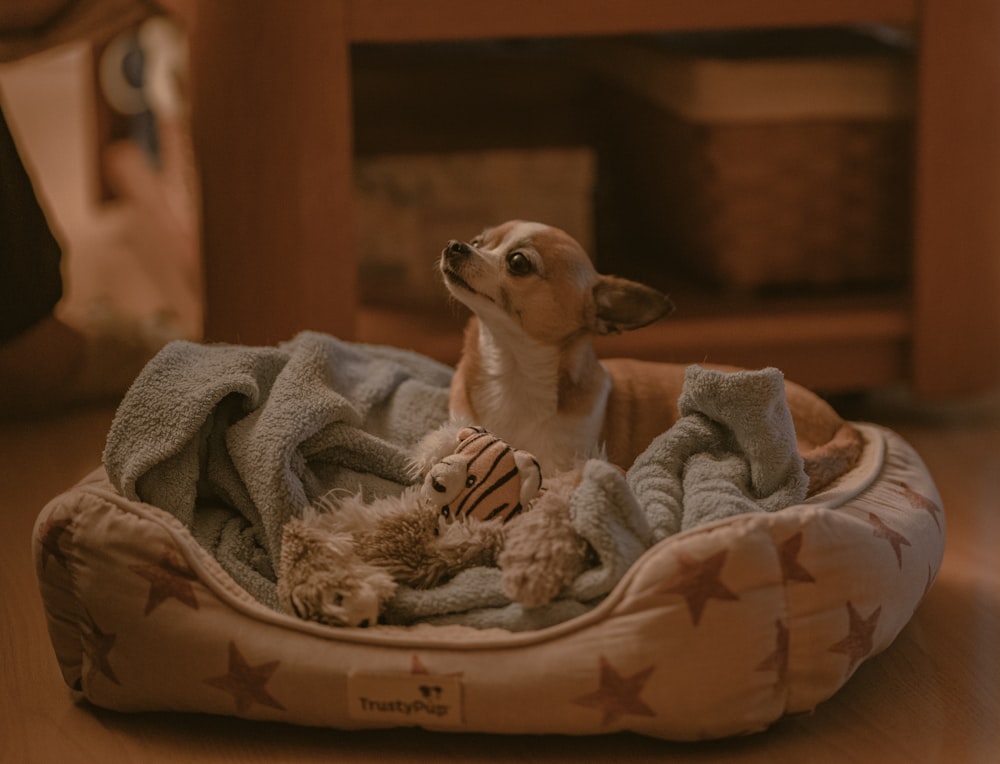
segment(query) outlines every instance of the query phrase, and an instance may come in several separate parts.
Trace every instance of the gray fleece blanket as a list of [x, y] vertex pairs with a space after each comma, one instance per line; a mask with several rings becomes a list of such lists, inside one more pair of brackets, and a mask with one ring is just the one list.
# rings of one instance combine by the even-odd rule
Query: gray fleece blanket
[[[318, 333], [304, 333], [274, 348], [172, 342], [148, 364], [121, 402], [107, 440], [103, 461], [112, 483], [126, 497], [156, 505], [178, 517], [233, 578], [263, 604], [278, 609], [275, 577], [284, 523], [329, 490], [362, 491], [367, 497], [401, 491], [407, 483], [407, 457], [415, 442], [446, 419], [450, 369], [420, 355], [396, 349], [349, 343]], [[652, 443], [626, 474], [600, 460], [589, 460], [570, 502], [574, 526], [596, 551], [597, 565], [583, 573], [551, 606], [527, 610], [503, 595], [497, 568], [475, 568], [432, 590], [401, 589], [384, 616], [389, 623], [453, 623], [520, 630], [544, 627], [585, 612], [611, 591], [626, 570], [654, 543], [682, 530], [739, 513], [777, 510], [803, 500], [808, 489], [779, 370], [724, 373], [693, 366], [687, 370], [678, 423]]]

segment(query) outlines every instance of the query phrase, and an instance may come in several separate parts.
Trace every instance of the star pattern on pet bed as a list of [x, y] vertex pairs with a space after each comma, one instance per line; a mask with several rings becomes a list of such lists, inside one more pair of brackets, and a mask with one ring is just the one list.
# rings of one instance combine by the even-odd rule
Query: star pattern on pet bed
[[267, 690], [267, 684], [279, 667], [281, 662], [276, 660], [253, 665], [246, 659], [233, 640], [228, 645], [228, 669], [225, 674], [205, 679], [203, 683], [232, 695], [237, 713], [244, 714], [255, 704], [261, 705], [283, 711], [287, 709]]
[[[179, 525], [155, 507], [111, 503], [103, 511], [88, 502], [86, 510], [99, 519], [102, 511], [125, 512], [154, 521], [143, 528], [147, 557], [110, 558], [91, 517], [64, 506], [40, 519], [35, 532], [36, 564], [50, 582], [68, 580], [90, 586], [96, 558], [106, 581], [97, 597], [79, 600], [74, 626], [80, 651], [74, 679], [72, 667], [63, 673], [74, 688], [99, 700], [140, 697], [145, 683], [152, 681], [150, 666], [179, 683], [205, 685], [212, 711], [255, 717], [295, 720], [297, 699], [281, 696], [281, 688], [294, 687], [305, 668], [269, 646], [272, 627], [264, 617], [234, 638], [225, 632], [206, 643], [209, 649], [193, 665], [182, 639], [156, 642], [165, 617], [185, 630], [206, 633], [204, 619], [217, 619], [219, 592], [235, 590], [223, 570], [199, 547], [178, 541]], [[830, 521], [853, 530], [862, 566], [907, 587], [914, 608], [933, 582], [938, 541], [944, 534], [942, 507], [911, 483], [903, 480], [883, 483], [841, 506], [816, 508], [817, 524], [807, 517], [785, 524], [754, 550], [736, 537], [718, 545], [712, 538], [713, 529], [691, 534], [692, 544], [670, 551], [673, 568], [641, 594], [679, 611], [678, 629], [691, 629], [691, 640], [753, 605], [739, 578], [754, 556], [773, 562], [770, 571], [755, 565], [763, 586], [778, 587], [807, 599], [825, 591], [838, 570], [823, 565], [814, 552]], [[557, 705], [592, 717], [600, 729], [630, 728], [670, 714], [670, 695], [664, 695], [659, 677], [671, 667], [663, 653], [601, 643], [582, 657], [570, 683], [560, 690]], [[850, 593], [825, 605], [830, 627], [815, 648], [827, 668], [847, 680], [867, 658], [884, 649], [893, 638], [893, 594], [868, 598]], [[790, 645], [797, 635], [795, 619], [781, 615], [760, 622], [759, 638], [740, 661], [747, 671], [772, 673], [775, 703], [780, 704], [798, 670]], [[476, 650], [463, 650], [460, 654], [434, 653], [433, 673], [457, 677], [480, 693], [483, 669]], [[398, 672], [428, 673], [429, 662], [411, 647], [399, 651]], [[930, 532], [930, 539], [902, 521], [908, 511]], [[258, 607], [247, 597], [243, 607]], [[749, 520], [743, 527], [764, 527]], [[516, 646], [508, 658], [517, 661]]]
[[848, 618], [848, 635], [843, 639], [829, 648], [831, 652], [842, 653], [848, 657], [847, 675], [851, 673], [860, 663], [864, 659], [870, 655], [874, 646], [874, 636], [882, 610], [882, 605], [876, 607], [872, 613], [865, 617], [861, 615], [851, 602], [847, 602], [846, 606]]
[[728, 550], [722, 550], [707, 558], [700, 560], [690, 558], [683, 554], [679, 555], [681, 570], [672, 583], [659, 590], [665, 594], [679, 594], [684, 598], [691, 615], [693, 625], [697, 626], [709, 600], [713, 599], [734, 601], [740, 598], [720, 581], [720, 575], [728, 554]]
[[[620, 671], [605, 654], [598, 655], [598, 689], [574, 697], [571, 702], [576, 705], [601, 711], [603, 725], [608, 726], [625, 714], [654, 716], [655, 712], [641, 697], [643, 687], [656, 668], [654, 663], [630, 675]], [[730, 601], [739, 599], [721, 580], [729, 550], [723, 550], [703, 559], [681, 556], [679, 572], [660, 589], [662, 593], [683, 598], [695, 628], [713, 600]], [[285, 707], [266, 687], [279, 669], [282, 661], [275, 660], [251, 663], [234, 641], [228, 641], [227, 672], [201, 680], [206, 684], [231, 695], [237, 712], [244, 715], [254, 704], [284, 711]], [[144, 612], [147, 616], [161, 604], [171, 599], [197, 611], [196, 576], [177, 548], [166, 546], [156, 564], [128, 566], [130, 570], [151, 583]], [[848, 659], [845, 671], [848, 675], [872, 652], [882, 607], [878, 606], [865, 616], [850, 601], [846, 606], [846, 635], [828, 648], [830, 652], [843, 654]], [[93, 683], [99, 675], [118, 686], [123, 685], [111, 662], [111, 654], [118, 646], [118, 635], [101, 627], [88, 611], [82, 626], [82, 646], [87, 661], [86, 682]], [[789, 627], [780, 619], [775, 622], [774, 650], [756, 665], [756, 671], [775, 671], [777, 693], [786, 681], [789, 656]], [[802, 547], [802, 533], [796, 533], [777, 546], [784, 581], [815, 584], [815, 579], [797, 560]], [[65, 556], [55, 553], [61, 549], [53, 542], [66, 534], [67, 522], [49, 522], [40, 530], [40, 540], [48, 554], [65, 564]], [[873, 524], [873, 535], [888, 540], [895, 554], [904, 539], [885, 531], [885, 524]], [[430, 672], [419, 655], [411, 655], [410, 674], [426, 674]], [[448, 676], [463, 677], [465, 672], [453, 670]]]
[[655, 670], [655, 666], [650, 665], [629, 676], [623, 676], [602, 653], [599, 657], [599, 686], [597, 690], [575, 698], [572, 703], [576, 705], [601, 711], [603, 715], [602, 724], [607, 726], [626, 714], [650, 717], [657, 715], [640, 697], [643, 688]]
[[815, 579], [799, 562], [798, 558], [802, 548], [803, 534], [799, 532], [789, 537], [777, 547], [782, 574], [783, 583], [795, 582], [814, 583]]
[[50, 558], [54, 558], [57, 563], [65, 568], [67, 563], [66, 554], [60, 544], [63, 535], [68, 532], [71, 522], [70, 518], [63, 518], [58, 520], [53, 519], [46, 522], [40, 532], [39, 541], [41, 548], [41, 566], [44, 570]]
[[199, 606], [194, 590], [193, 583], [199, 579], [174, 548], [166, 548], [156, 563], [128, 566], [132, 572], [147, 580], [150, 586], [145, 612], [147, 616], [159, 605], [168, 599], [173, 598], [192, 609], [197, 610]]
[[777, 679], [774, 689], [775, 694], [781, 692], [786, 683], [789, 658], [790, 631], [786, 623], [780, 619], [775, 621], [776, 639], [775, 651], [756, 666], [756, 671], [776, 671]]
[[909, 540], [903, 535], [894, 530], [880, 518], [876, 514], [869, 512], [868, 516], [868, 520], [873, 527], [873, 531], [875, 536], [888, 542], [895, 554], [899, 568], [902, 569], [903, 562], [902, 551], [902, 546], [912, 546]]
[[922, 509], [929, 513], [934, 521], [938, 529], [941, 530], [941, 523], [939, 517], [943, 515], [941, 507], [926, 497], [913, 490], [905, 484], [900, 484], [901, 493], [913, 509]]
[[88, 684], [93, 682], [99, 673], [117, 685], [122, 685], [110, 663], [110, 652], [115, 647], [117, 640], [117, 634], [105, 632], [96, 622], [88, 610], [85, 614], [85, 620], [82, 626], [82, 647], [84, 656], [89, 664], [86, 675]]

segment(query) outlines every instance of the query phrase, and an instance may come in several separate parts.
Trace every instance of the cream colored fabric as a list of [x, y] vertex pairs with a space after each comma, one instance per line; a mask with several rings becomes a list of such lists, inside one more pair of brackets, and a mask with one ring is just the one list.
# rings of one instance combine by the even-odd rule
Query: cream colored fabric
[[761, 730], [786, 714], [811, 710], [839, 689], [863, 661], [889, 647], [933, 582], [942, 560], [945, 528], [939, 494], [918, 455], [893, 432], [859, 424], [867, 445], [854, 470], [805, 503], [774, 513], [742, 515], [669, 537], [643, 555], [604, 602], [583, 616], [548, 629], [518, 634], [461, 627], [338, 629], [300, 621], [265, 608], [240, 589], [174, 518], [154, 507], [121, 498], [100, 471], [50, 503], [39, 516], [34, 537], [37, 571], [55, 653], [67, 684], [98, 706], [126, 711], [161, 709], [206, 712], [343, 728], [407, 725], [462, 731], [587, 734], [625, 730], [677, 740], [712, 738]]

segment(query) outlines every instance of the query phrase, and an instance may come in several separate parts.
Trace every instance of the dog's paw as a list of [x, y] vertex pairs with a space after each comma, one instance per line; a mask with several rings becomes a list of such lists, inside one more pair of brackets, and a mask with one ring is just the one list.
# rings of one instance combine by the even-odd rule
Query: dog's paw
[[458, 434], [465, 425], [456, 421], [449, 421], [426, 435], [416, 444], [409, 460], [408, 471], [408, 476], [413, 483], [421, 481], [431, 468], [446, 456], [454, 452], [458, 439]]

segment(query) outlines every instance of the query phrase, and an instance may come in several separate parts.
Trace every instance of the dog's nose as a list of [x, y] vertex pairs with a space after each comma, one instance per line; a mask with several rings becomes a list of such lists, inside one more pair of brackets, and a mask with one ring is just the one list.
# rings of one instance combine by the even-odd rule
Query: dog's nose
[[468, 257], [472, 254], [472, 250], [467, 243], [455, 240], [450, 240], [445, 249], [444, 254], [449, 262], [455, 262]]

